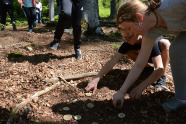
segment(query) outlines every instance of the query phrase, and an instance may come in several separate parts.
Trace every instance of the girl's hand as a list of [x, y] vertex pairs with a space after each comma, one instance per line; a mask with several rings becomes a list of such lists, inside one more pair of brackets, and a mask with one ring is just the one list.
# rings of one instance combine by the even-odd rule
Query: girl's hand
[[97, 89], [97, 85], [100, 79], [99, 78], [95, 78], [95, 79], [88, 83], [88, 84], [85, 88], [85, 89], [87, 92], [91, 90], [93, 90], [93, 93], [94, 95]]
[[140, 98], [143, 91], [145, 88], [141, 85], [143, 84], [140, 84], [134, 88], [130, 93], [130, 98], [133, 99], [139, 99]]
[[[113, 95], [113, 104], [115, 108], [119, 108], [117, 107], [122, 108], [123, 107], [124, 99], [124, 94], [121, 92], [119, 91]], [[119, 105], [118, 106], [118, 104], [119, 104]]]

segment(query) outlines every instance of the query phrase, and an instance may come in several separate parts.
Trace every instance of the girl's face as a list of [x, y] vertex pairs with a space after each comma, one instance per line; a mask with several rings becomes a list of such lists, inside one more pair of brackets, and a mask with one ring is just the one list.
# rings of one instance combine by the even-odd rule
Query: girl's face
[[130, 44], [133, 45], [138, 42], [138, 38], [140, 34], [141, 35], [143, 36], [144, 34], [142, 30], [142, 25], [137, 24], [139, 23], [125, 21], [123, 22], [122, 23], [118, 25], [118, 27], [121, 33], [123, 39]]

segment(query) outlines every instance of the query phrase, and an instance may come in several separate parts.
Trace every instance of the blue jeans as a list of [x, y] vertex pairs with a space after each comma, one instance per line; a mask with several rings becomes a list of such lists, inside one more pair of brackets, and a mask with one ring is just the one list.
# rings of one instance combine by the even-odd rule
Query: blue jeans
[[42, 19], [41, 18], [42, 12], [40, 11], [41, 12], [36, 12], [36, 25], [38, 22], [42, 24]]

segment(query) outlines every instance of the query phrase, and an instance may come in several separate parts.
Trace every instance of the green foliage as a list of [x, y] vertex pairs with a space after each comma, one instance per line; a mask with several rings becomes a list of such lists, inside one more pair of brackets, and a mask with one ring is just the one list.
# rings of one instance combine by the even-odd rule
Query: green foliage
[[32, 44], [27, 45], [22, 48], [26, 49], [27, 47], [31, 47], [35, 49], [37, 48], [37, 45], [34, 43], [30, 43]]
[[114, 33], [114, 31], [110, 31], [109, 34], [117, 37], [121, 37], [121, 33], [119, 31], [115, 31]]
[[4, 27], [4, 25], [0, 23], [0, 29]]
[[147, 0], [140, 0], [143, 2], [147, 2]]
[[104, 18], [108, 18], [110, 15], [110, 0], [98, 0], [99, 12], [100, 17]]
[[[103, 18], [108, 18], [110, 16], [111, 8], [111, 0], [98, 0], [99, 12], [100, 17]], [[117, 4], [119, 4], [121, 0], [117, 0], [117, 2], [116, 0]]]
[[15, 52], [7, 54], [7, 58], [9, 59], [14, 58], [18, 58], [24, 56], [22, 54], [17, 52]]
[[19, 26], [23, 26], [28, 25], [28, 23], [25, 19], [25, 21], [16, 21], [16, 25]]
[[82, 30], [81, 30], [83, 34], [86, 30], [87, 32], [88, 26], [88, 22], [84, 19], [82, 19], [81, 22], [81, 26]]
[[114, 44], [111, 44], [113, 48], [118, 48], [122, 45], [118, 44], [112, 43]]

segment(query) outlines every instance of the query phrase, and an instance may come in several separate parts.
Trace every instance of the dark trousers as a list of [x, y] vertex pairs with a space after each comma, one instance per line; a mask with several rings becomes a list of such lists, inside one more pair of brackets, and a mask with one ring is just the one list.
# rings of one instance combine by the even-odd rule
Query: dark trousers
[[54, 38], [57, 39], [61, 39], [62, 36], [64, 32], [64, 30], [66, 26], [70, 20], [71, 18], [73, 30], [74, 42], [74, 49], [79, 49], [81, 44], [81, 22], [83, 7], [83, 0], [61, 0], [61, 12], [59, 16], [59, 19], [57, 24]]
[[32, 26], [36, 18], [36, 13], [34, 7], [23, 7], [24, 11], [26, 15], [29, 27], [29, 29], [32, 29]]
[[2, 5], [1, 7], [0, 5], [1, 9], [1, 23], [4, 25], [6, 25], [6, 21], [7, 11], [9, 13], [11, 20], [11, 22], [15, 22], [15, 18], [13, 14], [13, 6], [11, 5]]

